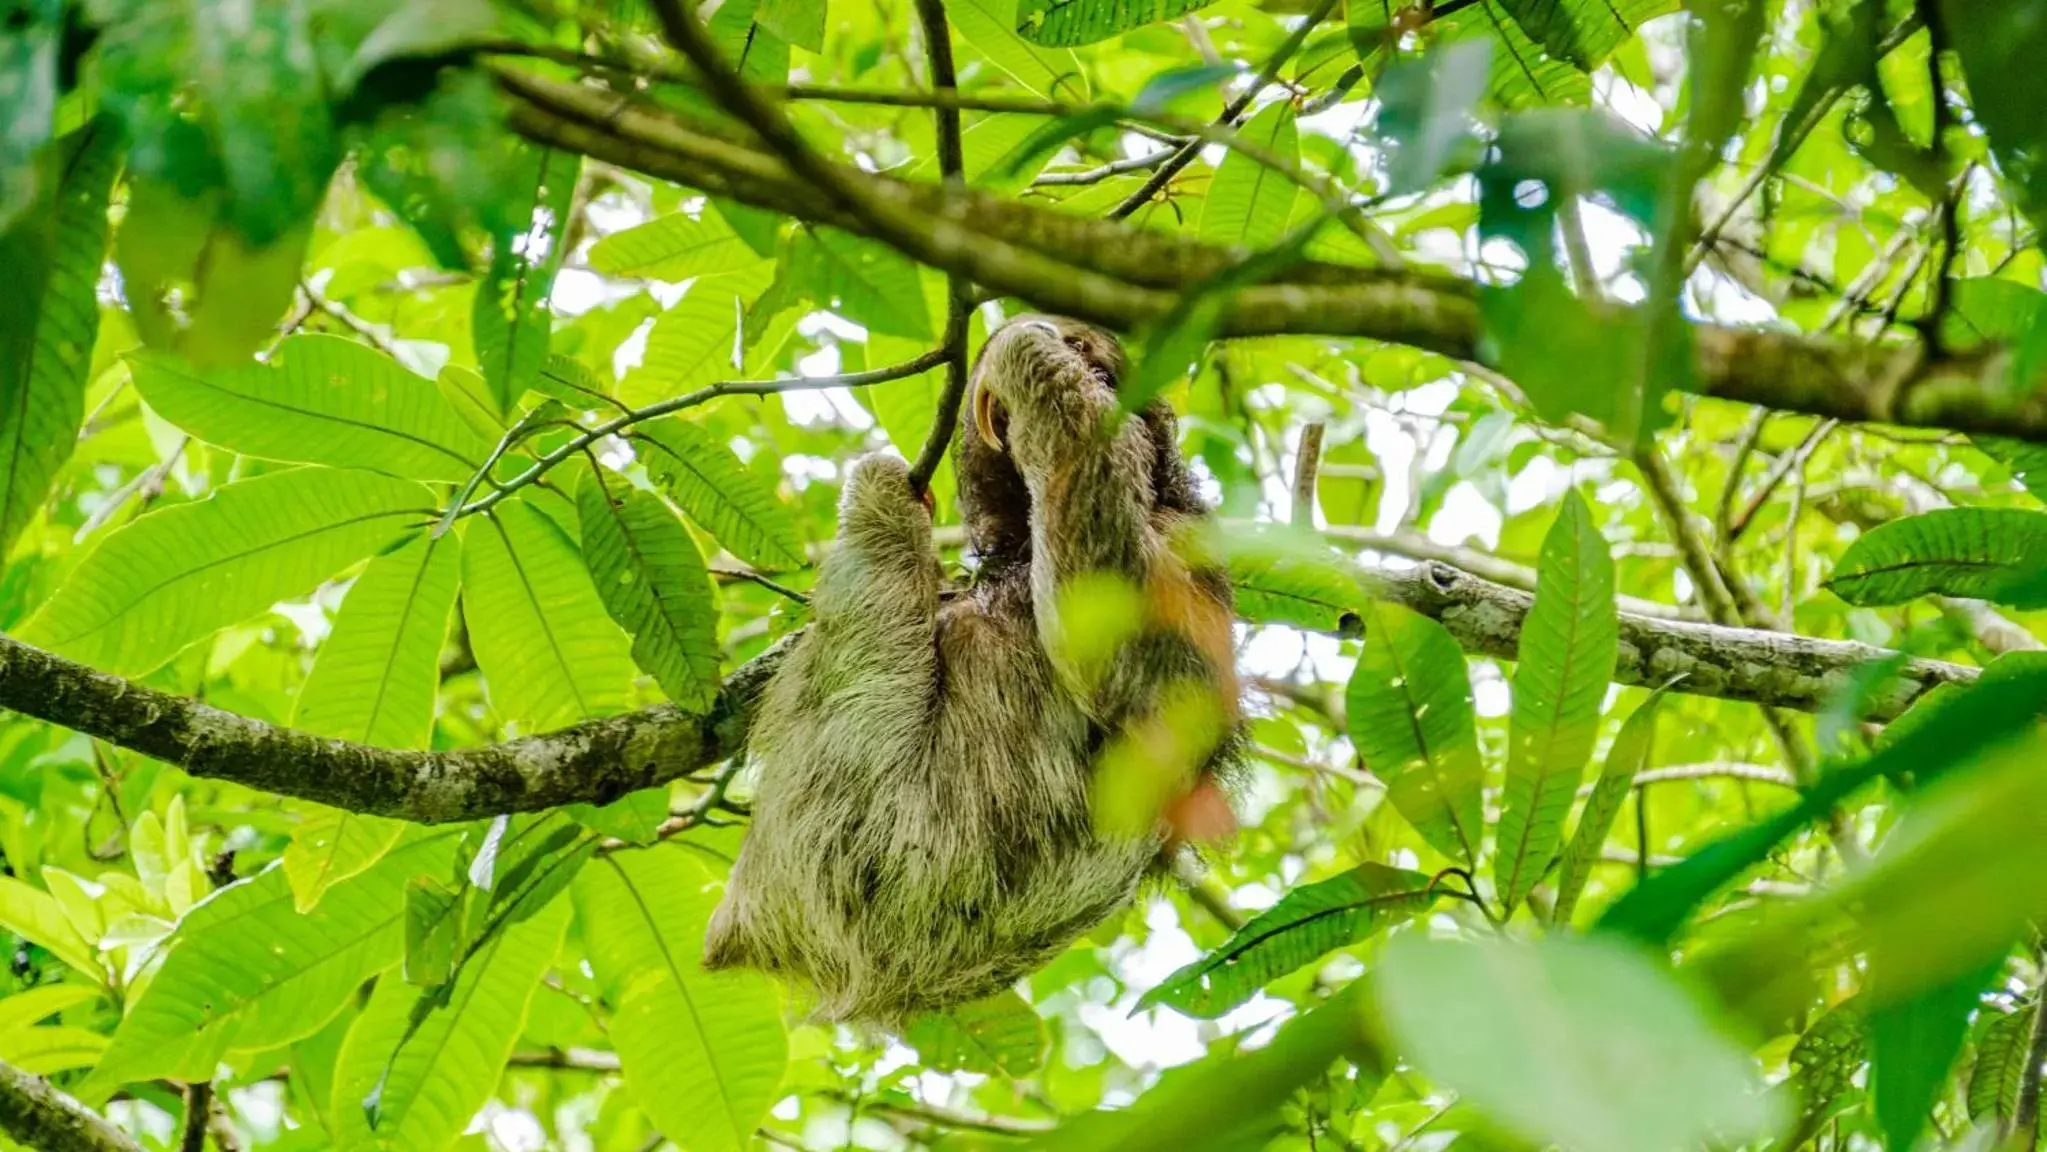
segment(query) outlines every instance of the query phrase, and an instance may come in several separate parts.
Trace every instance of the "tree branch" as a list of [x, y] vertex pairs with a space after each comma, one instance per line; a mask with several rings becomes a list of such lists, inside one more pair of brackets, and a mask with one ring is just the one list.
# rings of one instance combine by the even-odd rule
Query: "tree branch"
[[43, 1079], [0, 1061], [0, 1130], [13, 1140], [38, 1152], [142, 1152], [141, 1145], [99, 1114]]
[[[789, 639], [734, 671], [709, 713], [694, 716], [667, 704], [495, 744], [450, 751], [395, 751], [319, 737], [235, 714], [98, 671], [0, 635], [0, 705], [178, 766], [191, 774], [365, 813], [436, 824], [581, 803], [604, 803], [732, 757], [741, 748], [760, 690], [778, 665]], [[1623, 614], [1616, 682], [1675, 686], [1676, 691], [1811, 712], [1829, 704], [1857, 667], [1896, 653], [1856, 643]], [[1512, 661], [1532, 596], [1432, 561], [1405, 572], [1361, 571], [1365, 592], [1437, 619], [1471, 653]], [[1865, 719], [1887, 722], [1938, 684], [1973, 682], [1976, 668], [1913, 657], [1867, 699]]]
[[[1234, 263], [1228, 252], [1181, 237], [1085, 218], [975, 190], [899, 180], [820, 160], [839, 182], [926, 225], [907, 238], [879, 229], [845, 209], [774, 157], [613, 93], [498, 68], [499, 79], [513, 95], [513, 129], [538, 142], [773, 210], [873, 236], [924, 263], [1056, 312], [1126, 331], [1165, 316], [1183, 291]], [[2010, 352], [1997, 347], [1928, 360], [1918, 343], [1867, 343], [1770, 329], [1694, 324], [1695, 393], [1857, 423], [1887, 423], [2047, 441], [2047, 398], [2004, 387]], [[1476, 287], [1461, 278], [1410, 270], [1366, 269], [1301, 260], [1274, 282], [1243, 288], [1224, 306], [1219, 335], [1321, 334], [1379, 339], [1474, 362], [1482, 360]]]
[[[948, 276], [948, 314], [942, 345], [946, 358], [947, 385], [937, 404], [925, 444], [910, 469], [910, 488], [920, 495], [926, 491], [954, 435], [968, 381], [967, 343], [974, 296], [972, 282], [957, 273]], [[939, 92], [956, 92], [956, 79], [948, 24], [941, 0], [916, 0], [930, 66], [932, 87]], [[951, 188], [963, 187], [963, 153], [960, 112], [957, 108], [939, 107], [933, 110], [939, 166], [943, 181]]]

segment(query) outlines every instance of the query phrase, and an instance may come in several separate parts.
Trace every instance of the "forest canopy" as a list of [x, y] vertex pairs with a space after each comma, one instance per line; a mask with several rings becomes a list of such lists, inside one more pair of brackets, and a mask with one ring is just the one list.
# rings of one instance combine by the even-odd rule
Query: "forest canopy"
[[[961, 1149], [2038, 1149], [2047, 979], [2047, 393], [2047, 8], [2024, 0], [0, 0], [0, 1032], [0, 1149]], [[752, 811], [744, 742], [762, 687], [802, 627], [852, 461], [888, 450], [929, 490], [948, 577], [973, 580], [951, 459], [969, 363], [1002, 321], [1036, 310], [1114, 330], [1132, 356], [1120, 404], [1170, 403], [1234, 590], [1249, 756], [1236, 841], [1159, 875], [1137, 901], [1009, 992], [891, 1030], [815, 1023], [799, 987], [703, 965], [703, 937]], [[1101, 589], [1064, 609], [1109, 636], [1129, 604]]]

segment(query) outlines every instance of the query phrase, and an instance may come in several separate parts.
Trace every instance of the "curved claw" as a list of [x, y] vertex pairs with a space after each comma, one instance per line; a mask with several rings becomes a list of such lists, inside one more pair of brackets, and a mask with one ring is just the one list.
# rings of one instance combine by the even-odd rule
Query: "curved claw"
[[984, 387], [976, 387], [972, 401], [975, 427], [985, 445], [999, 452], [1005, 449], [997, 429], [996, 417], [1000, 411], [999, 402], [992, 392]]

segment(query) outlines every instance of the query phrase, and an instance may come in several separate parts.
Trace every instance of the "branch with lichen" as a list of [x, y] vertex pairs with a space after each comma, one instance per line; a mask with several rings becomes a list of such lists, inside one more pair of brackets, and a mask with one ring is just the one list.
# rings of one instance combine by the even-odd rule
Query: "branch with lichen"
[[[788, 640], [735, 670], [709, 711], [691, 714], [668, 704], [592, 720], [558, 731], [458, 750], [394, 750], [320, 737], [236, 714], [102, 672], [0, 635], [0, 706], [181, 767], [189, 773], [358, 812], [431, 823], [466, 820], [577, 803], [602, 803], [679, 778], [735, 755], [742, 746], [761, 689], [779, 663]], [[1845, 689], [1854, 670], [1872, 662], [1901, 658], [1889, 679], [1866, 696], [1864, 718], [1887, 722], [1936, 685], [1973, 681], [1976, 668], [1909, 657], [1864, 644], [1622, 614], [1616, 681], [1809, 712], [1826, 707]], [[1364, 592], [1439, 620], [1468, 652], [1512, 661], [1533, 596], [1432, 561], [1405, 572], [1363, 570]]]
[[43, 1078], [0, 1061], [0, 1132], [23, 1146], [41, 1152], [141, 1152], [141, 1145], [112, 1123]]

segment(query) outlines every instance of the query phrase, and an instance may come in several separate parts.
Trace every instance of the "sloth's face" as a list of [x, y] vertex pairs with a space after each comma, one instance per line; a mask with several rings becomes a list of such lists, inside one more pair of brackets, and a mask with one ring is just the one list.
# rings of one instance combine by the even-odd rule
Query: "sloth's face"
[[1008, 418], [1000, 396], [1028, 380], [1038, 387], [1078, 387], [1085, 383], [1116, 389], [1127, 366], [1122, 348], [1114, 337], [1098, 328], [1067, 318], [1033, 314], [1011, 319], [991, 336], [975, 368], [969, 399], [972, 423], [983, 445], [1001, 453]]

